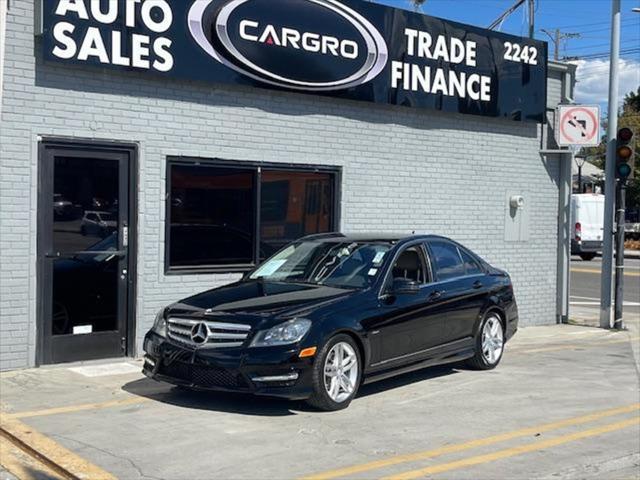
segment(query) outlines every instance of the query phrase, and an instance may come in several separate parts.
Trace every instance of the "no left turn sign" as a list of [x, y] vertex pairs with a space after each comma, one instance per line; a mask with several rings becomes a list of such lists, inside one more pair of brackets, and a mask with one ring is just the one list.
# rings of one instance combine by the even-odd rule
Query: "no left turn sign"
[[559, 119], [557, 141], [559, 146], [570, 146], [574, 145], [585, 146], [597, 146], [600, 142], [600, 128], [599, 119], [600, 117], [599, 106], [575, 105], [562, 105], [558, 107], [558, 117]]

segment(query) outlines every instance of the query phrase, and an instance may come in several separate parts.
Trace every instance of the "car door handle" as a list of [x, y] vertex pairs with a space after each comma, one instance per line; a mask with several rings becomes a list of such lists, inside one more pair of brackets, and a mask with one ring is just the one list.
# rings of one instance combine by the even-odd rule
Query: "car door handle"
[[482, 287], [483, 285], [481, 281], [476, 281], [475, 283], [474, 281], [473, 287], [474, 289], [478, 289]]
[[438, 299], [442, 296], [442, 292], [440, 291], [432, 291], [428, 297], [429, 302], [430, 301], [433, 301]]

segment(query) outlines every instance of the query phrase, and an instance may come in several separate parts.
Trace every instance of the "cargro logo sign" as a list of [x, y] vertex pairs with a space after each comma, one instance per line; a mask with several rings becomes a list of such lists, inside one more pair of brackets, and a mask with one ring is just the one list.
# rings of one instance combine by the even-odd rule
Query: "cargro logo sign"
[[285, 88], [312, 91], [326, 91], [339, 90], [362, 84], [375, 78], [384, 68], [388, 59], [388, 49], [383, 37], [369, 21], [358, 13], [335, 0], [196, 0], [188, 12], [188, 24], [190, 33], [201, 48], [220, 63], [258, 81]]

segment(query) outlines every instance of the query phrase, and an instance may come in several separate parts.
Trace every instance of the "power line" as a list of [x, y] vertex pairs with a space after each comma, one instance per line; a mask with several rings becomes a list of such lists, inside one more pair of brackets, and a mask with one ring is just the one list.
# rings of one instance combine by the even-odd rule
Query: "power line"
[[[588, 27], [602, 25], [606, 25], [608, 29], [611, 25], [611, 20], [604, 20], [604, 21], [592, 23], [579, 23], [572, 25], [568, 25], [554, 26], [550, 28], [558, 28], [560, 29], [569, 28]], [[639, 20], [636, 18], [625, 18], [620, 21], [621, 24], [625, 24], [627, 25], [632, 24], [637, 22]]]
[[[584, 45], [573, 47], [569, 47], [570, 50], [582, 50], [591, 48], [602, 47], [607, 47], [611, 44], [609, 43], [602, 43], [598, 44]], [[634, 46], [639, 44], [637, 39], [627, 39], [621, 43], [625, 44]]]
[[[606, 20], [604, 21], [596, 22], [592, 23], [576, 24], [572, 25], [556, 26], [550, 27], [555, 29], [556, 28], [560, 29], [571, 28], [594, 26], [603, 25], [610, 25], [610, 20]], [[637, 19], [633, 18], [622, 19], [621, 22], [622, 24], [626, 23], [633, 23], [637, 21]]]
[[[604, 28], [592, 29], [584, 30], [579, 33], [590, 33], [601, 32], [610, 31], [610, 27], [602, 27]], [[621, 25], [627, 27], [635, 25], [635, 23], [630, 23], [628, 24]]]
[[547, 35], [548, 35], [554, 45], [554, 60], [559, 60], [559, 56], [561, 44], [561, 42], [565, 41], [571, 38], [580, 38], [580, 33], [561, 33], [557, 27], [553, 33], [545, 29], [540, 30]]
[[[609, 56], [611, 52], [600, 52], [596, 53], [578, 56], [574, 56], [564, 57], [564, 61], [571, 60], [595, 59], [598, 58], [605, 58]], [[621, 49], [620, 52], [621, 55], [625, 55], [637, 53], [640, 53], [640, 48], [632, 48], [628, 49]]]

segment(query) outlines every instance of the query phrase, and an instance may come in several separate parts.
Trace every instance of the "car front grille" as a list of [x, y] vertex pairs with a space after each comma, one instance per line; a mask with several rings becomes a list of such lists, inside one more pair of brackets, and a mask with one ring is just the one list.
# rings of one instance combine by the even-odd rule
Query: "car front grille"
[[[187, 318], [171, 317], [167, 320], [168, 336], [172, 339], [192, 347], [223, 348], [238, 347], [243, 345], [251, 330], [251, 326], [246, 324], [232, 323]], [[198, 327], [200, 324], [204, 324], [204, 332], [206, 332], [206, 339], [199, 338], [200, 342], [194, 341], [192, 334], [194, 327]]]
[[233, 373], [223, 368], [195, 365], [179, 362], [173, 362], [167, 365], [162, 363], [158, 373], [170, 377], [187, 382], [196, 386], [206, 388], [213, 388], [217, 387], [224, 388], [238, 388], [243, 389], [248, 387], [247, 383], [241, 375]]

